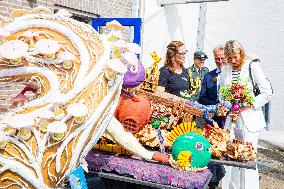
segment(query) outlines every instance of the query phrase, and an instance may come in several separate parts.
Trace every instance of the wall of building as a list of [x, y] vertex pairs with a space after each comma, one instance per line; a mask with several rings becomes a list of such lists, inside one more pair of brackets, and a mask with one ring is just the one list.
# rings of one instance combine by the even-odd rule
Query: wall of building
[[[60, 8], [65, 8], [74, 15], [78, 16], [83, 18], [86, 17], [90, 20], [95, 17], [131, 17], [131, 0], [0, 0], [0, 15], [3, 16], [8, 17], [13, 10], [18, 9], [25, 9], [29, 10], [35, 7], [40, 6], [45, 6], [53, 11]], [[11, 83], [11, 84], [4, 86], [6, 87], [0, 86], [0, 113], [6, 111], [11, 105], [11, 98], [15, 97], [23, 88], [24, 86], [20, 84]], [[31, 99], [32, 94], [27, 94]]]
[[53, 10], [56, 7], [53, 5], [58, 5], [64, 7], [72, 9], [75, 11], [80, 11], [82, 14], [87, 13], [95, 14], [101, 17], [130, 17], [131, 13], [131, 0], [0, 0], [0, 15], [5, 16], [9, 16], [10, 12], [11, 12], [15, 9], [31, 9], [38, 6], [45, 6]]
[[37, 0], [1, 0], [0, 3], [0, 13], [2, 16], [9, 17], [9, 14], [15, 9], [26, 9], [28, 10], [34, 8], [32, 7], [41, 6], [45, 6], [50, 8], [53, 9], [53, 1]]

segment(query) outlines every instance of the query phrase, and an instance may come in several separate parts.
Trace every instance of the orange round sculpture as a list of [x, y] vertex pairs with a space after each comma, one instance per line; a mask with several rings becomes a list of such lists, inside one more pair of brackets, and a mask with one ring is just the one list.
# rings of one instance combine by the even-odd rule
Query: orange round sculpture
[[151, 113], [151, 104], [148, 98], [144, 96], [140, 95], [136, 95], [138, 96], [126, 97], [121, 97], [120, 102], [118, 106], [116, 111], [115, 116], [122, 124], [124, 126], [125, 130], [131, 132], [131, 133], [135, 133], [143, 129], [143, 128], [147, 123], [149, 120]]

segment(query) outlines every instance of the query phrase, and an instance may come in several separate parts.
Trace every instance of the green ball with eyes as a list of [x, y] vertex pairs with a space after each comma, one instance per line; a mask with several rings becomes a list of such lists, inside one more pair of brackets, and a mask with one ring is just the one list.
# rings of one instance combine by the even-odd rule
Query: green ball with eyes
[[203, 136], [199, 134], [192, 132], [178, 136], [174, 141], [172, 147], [172, 156], [175, 161], [177, 161], [178, 165], [181, 167], [199, 168], [201, 169], [207, 166], [211, 157], [212, 154], [211, 145], [207, 139]]

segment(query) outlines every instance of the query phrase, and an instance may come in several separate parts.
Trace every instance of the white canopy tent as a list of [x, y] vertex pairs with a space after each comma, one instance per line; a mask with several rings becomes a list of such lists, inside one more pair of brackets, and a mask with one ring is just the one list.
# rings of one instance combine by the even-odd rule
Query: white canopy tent
[[[149, 66], [153, 61], [148, 52], [156, 51], [164, 59], [167, 44], [173, 40], [182, 40], [189, 52], [187, 55], [186, 67], [192, 65], [193, 53], [198, 47], [201, 48], [208, 54], [209, 58], [206, 62], [206, 66], [210, 69], [213, 69], [215, 65], [213, 60], [212, 49], [217, 45], [231, 39], [237, 39], [244, 45], [246, 52], [258, 55], [261, 61], [262, 67], [273, 85], [274, 93], [272, 104], [271, 130], [278, 134], [284, 134], [284, 127], [282, 127], [284, 116], [282, 113], [284, 104], [282, 97], [284, 93], [284, 87], [282, 79], [284, 72], [284, 67], [281, 62], [284, 60], [284, 45], [282, 37], [284, 33], [284, 14], [281, 9], [284, 5], [284, 0], [235, 0], [200, 3], [196, 3], [178, 4], [170, 4], [162, 6], [159, 0], [145, 0], [143, 5], [145, 9], [142, 15], [143, 21], [143, 41], [142, 39], [143, 48], [142, 61], [145, 66]], [[163, 59], [160, 65], [163, 66]], [[282, 141], [284, 147], [284, 138]], [[204, 41], [204, 49], [202, 43]]]

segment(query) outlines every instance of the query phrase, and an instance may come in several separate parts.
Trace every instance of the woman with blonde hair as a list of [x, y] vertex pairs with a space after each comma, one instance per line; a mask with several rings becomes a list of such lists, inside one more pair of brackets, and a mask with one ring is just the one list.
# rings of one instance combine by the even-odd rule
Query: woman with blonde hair
[[[232, 112], [231, 116], [235, 116], [236, 121], [232, 121], [232, 117], [228, 116], [225, 123], [225, 129], [229, 129], [231, 133], [231, 139], [235, 138], [242, 142], [251, 142], [256, 152], [257, 147], [259, 131], [265, 127], [265, 121], [261, 107], [271, 100], [272, 94], [272, 89], [270, 83], [261, 68], [259, 63], [255, 62], [251, 62], [247, 60], [245, 51], [241, 43], [235, 40], [231, 40], [226, 42], [224, 51], [228, 64], [222, 68], [220, 78], [220, 87], [224, 87], [237, 81], [238, 77], [243, 81], [249, 79], [251, 74], [254, 83], [259, 87], [260, 93], [259, 95], [251, 94], [255, 99], [254, 104], [242, 108], [238, 111]], [[259, 175], [257, 170], [225, 166], [226, 174], [223, 179], [222, 188], [225, 189], [259, 189]], [[252, 81], [247, 83], [249, 89], [253, 92], [253, 85]]]
[[165, 62], [164, 66], [160, 69], [160, 73], [159, 77], [158, 86], [159, 86], [165, 90], [165, 92], [170, 93], [177, 96], [181, 96], [189, 91], [189, 79], [188, 74], [185, 68], [184, 69], [185, 56], [187, 52], [183, 43], [179, 41], [172, 41], [167, 47]]

